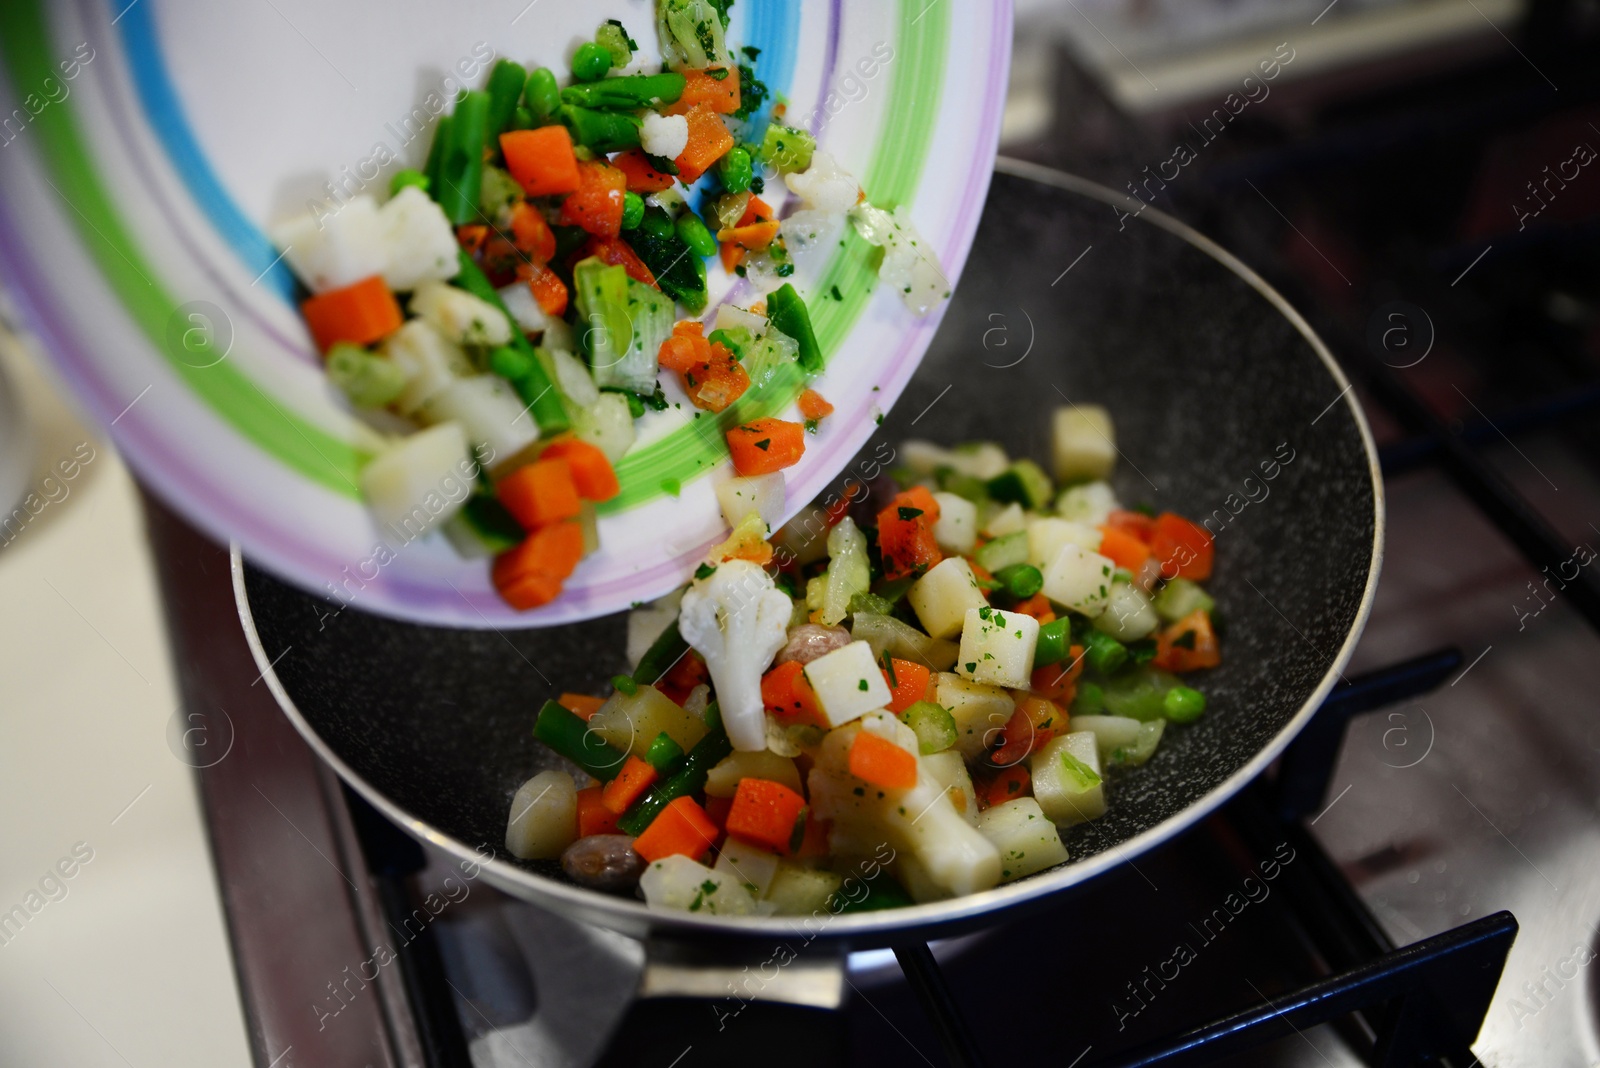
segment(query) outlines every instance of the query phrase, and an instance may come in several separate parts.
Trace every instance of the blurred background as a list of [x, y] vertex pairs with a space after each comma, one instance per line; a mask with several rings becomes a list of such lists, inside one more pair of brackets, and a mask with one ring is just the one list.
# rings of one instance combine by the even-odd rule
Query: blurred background
[[[1437, 688], [1351, 721], [1309, 828], [1391, 944], [1403, 945], [1508, 908], [1522, 927], [1473, 1053], [1484, 1065], [1577, 1068], [1600, 1064], [1595, 985], [1562, 969], [1593, 958], [1600, 904], [1599, 602], [1589, 586], [1549, 578], [1600, 538], [1600, 1], [1557, 0], [1021, 0], [1002, 153], [1085, 176], [1185, 221], [1249, 263], [1301, 310], [1351, 375], [1382, 447], [1392, 525], [1379, 602], [1351, 674], [1425, 660]], [[179, 702], [204, 614], [161, 601], [178, 574], [227, 564], [139, 493], [99, 429], [84, 424], [32, 350], [0, 297], [0, 497], [45, 502], [0, 532], [0, 698], [9, 713], [0, 752], [0, 805], [11, 817], [0, 863], [0, 911], [38, 891], [49, 902], [22, 927], [0, 931], [0, 1063], [25, 1065], [323, 1064], [251, 1041], [272, 991], [229, 950], [250, 937], [231, 927], [251, 894], [215, 868], [207, 832], [232, 818], [218, 787], [193, 773], [225, 757], [243, 705], [195, 722]], [[545, 975], [582, 960], [594, 991], [625, 995], [638, 967], [633, 948], [498, 898], [487, 888], [436, 926], [434, 1010], [413, 1005], [437, 1059], [380, 1041], [396, 1063], [579, 1064], [594, 1038]], [[1090, 1066], [1133, 1039], [1097, 1023], [1062, 1037], [1061, 998], [1113, 993], [1129, 975], [1102, 965], [1031, 1001], [1004, 996], [993, 981], [1026, 953], [1099, 961], [1083, 944], [1043, 945], [1030, 929], [946, 950], [951, 983], [995, 1060], [1025, 1055]], [[1329, 964], [1301, 946], [1307, 921], [1276, 898], [1175, 998], [1141, 1019], [1147, 1041], [1295, 986]], [[858, 1002], [849, 1023], [861, 1063], [944, 1063], [930, 1024], [890, 958], [857, 961]], [[334, 785], [307, 769], [305, 803], [248, 830], [279, 849], [316, 849], [351, 833]], [[1240, 877], [1227, 828], [1207, 825], [1149, 860], [1208, 902]], [[1361, 1064], [1361, 1038], [1345, 1026], [1314, 1028], [1220, 1064]], [[1156, 921], [1111, 933], [1130, 959], [1157, 961], [1172, 939]], [[1147, 914], [1170, 910], [1129, 874], [1104, 886], [1099, 903]], [[303, 861], [342, 895], [335, 875], [306, 852]], [[317, 1022], [306, 996], [284, 1011]], [[237, 699], [270, 702], [253, 683]], [[404, 869], [412, 893], [430, 877]], [[277, 901], [281, 921], [300, 905]]]

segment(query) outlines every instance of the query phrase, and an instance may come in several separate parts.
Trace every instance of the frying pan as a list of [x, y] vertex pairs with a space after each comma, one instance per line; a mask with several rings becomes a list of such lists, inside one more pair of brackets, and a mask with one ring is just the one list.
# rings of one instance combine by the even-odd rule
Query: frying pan
[[[915, 907], [806, 920], [720, 917], [650, 910], [638, 900], [591, 891], [568, 882], [554, 862], [517, 862], [501, 849], [510, 798], [520, 783], [558, 760], [530, 736], [535, 710], [558, 691], [598, 692], [625, 664], [623, 615], [541, 630], [454, 630], [405, 623], [322, 601], [235, 560], [239, 612], [265, 678], [295, 726], [353, 787], [407, 831], [465, 860], [481, 845], [498, 851], [481, 875], [507, 893], [647, 942], [646, 994], [728, 996], [743, 965], [770, 960], [777, 944], [840, 951], [959, 934], [1038, 907], [1194, 824], [1265, 769], [1310, 717], [1338, 677], [1370, 609], [1381, 559], [1384, 495], [1370, 432], [1342, 371], [1302, 317], [1245, 265], [1189, 227], [1120, 193], [1065, 174], [1002, 158], [961, 287], [917, 376], [860, 457], [878, 460], [907, 437], [998, 440], [1012, 456], [1048, 456], [1050, 411], [1061, 404], [1094, 402], [1110, 408], [1122, 457], [1113, 476], [1120, 499], [1207, 520], [1216, 538], [1216, 575], [1209, 585], [1225, 621], [1223, 664], [1203, 679], [1209, 710], [1196, 724], [1171, 730], [1148, 764], [1110, 776], [1107, 815], [1063, 834], [1071, 862], [987, 892]], [[630, 1017], [668, 1062], [687, 1043], [714, 1059], [720, 1015], [647, 998]], [[839, 983], [806, 954], [751, 994], [753, 1004], [836, 1005]], [[790, 1028], [776, 1056], [818, 1063], [808, 1028]]]

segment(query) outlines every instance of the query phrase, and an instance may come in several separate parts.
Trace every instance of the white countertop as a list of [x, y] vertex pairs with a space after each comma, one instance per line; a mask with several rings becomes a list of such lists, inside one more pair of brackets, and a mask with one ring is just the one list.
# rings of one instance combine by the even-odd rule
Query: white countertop
[[[104, 440], [89, 432], [37, 366], [0, 332], [0, 359], [22, 396], [33, 427], [35, 515], [17, 530], [0, 527], [0, 552], [0, 696], [4, 737], [0, 747], [0, 808], [7, 820], [6, 848], [0, 854], [0, 1057], [7, 1066], [222, 1066], [251, 1064], [244, 1024], [193, 773], [169, 744], [169, 724], [178, 705], [163, 618], [137, 495], [127, 471]], [[62, 480], [61, 461], [76, 477]]]

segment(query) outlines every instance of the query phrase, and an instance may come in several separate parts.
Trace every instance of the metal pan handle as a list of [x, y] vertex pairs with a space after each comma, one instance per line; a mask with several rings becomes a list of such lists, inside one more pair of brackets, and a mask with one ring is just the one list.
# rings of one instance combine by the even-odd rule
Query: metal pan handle
[[[766, 1068], [809, 1068], [846, 1062], [845, 1018], [839, 1011], [845, 991], [844, 957], [800, 955], [782, 942], [761, 952], [709, 958], [705, 951], [652, 942], [646, 945], [647, 958], [637, 998], [627, 1010], [597, 1064], [597, 1068], [654, 1068], [736, 1066], [744, 1068], [757, 1060]], [[753, 1055], [753, 1040], [761, 1042], [759, 1057]]]

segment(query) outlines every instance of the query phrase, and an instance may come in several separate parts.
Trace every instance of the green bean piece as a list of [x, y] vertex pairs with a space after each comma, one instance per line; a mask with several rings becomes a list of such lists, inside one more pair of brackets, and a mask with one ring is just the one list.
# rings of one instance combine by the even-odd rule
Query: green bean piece
[[529, 74], [523, 93], [523, 99], [529, 111], [533, 124], [538, 125], [546, 124], [555, 114], [560, 104], [560, 90], [555, 75], [548, 68], [538, 67]]
[[1004, 568], [995, 574], [995, 578], [1000, 581], [1010, 595], [1019, 600], [1030, 598], [1042, 588], [1042, 574], [1039, 569], [1028, 564], [1016, 564]]
[[477, 217], [477, 204], [481, 181], [483, 148], [488, 136], [488, 94], [480, 90], [472, 90], [463, 95], [452, 116], [449, 141], [439, 161], [438, 182], [431, 190], [452, 225], [464, 225]]
[[[667, 778], [658, 782], [618, 820], [618, 829], [624, 833], [638, 836], [671, 801], [703, 789], [709, 770], [733, 752], [732, 745], [724, 731], [717, 725], [690, 749], [679, 769]], [[712, 704], [707, 710], [707, 720], [711, 719]]]
[[723, 187], [727, 192], [736, 194], [748, 191], [754, 173], [752, 155], [746, 147], [736, 145], [725, 154], [718, 162], [718, 177]]
[[571, 85], [561, 91], [562, 103], [592, 108], [633, 110], [674, 103], [681, 97], [685, 86], [684, 74], [669, 71], [651, 75], [630, 75]]
[[691, 212], [686, 211], [675, 220], [675, 229], [678, 236], [694, 253], [702, 257], [709, 257], [717, 254], [719, 244], [700, 218]]
[[533, 361], [525, 354], [509, 346], [500, 346], [492, 351], [489, 356], [489, 370], [510, 382], [514, 382], [526, 376]]
[[1069, 716], [1099, 715], [1104, 714], [1106, 708], [1104, 690], [1099, 684], [1082, 680], [1078, 686], [1074, 700], [1069, 710]]
[[640, 684], [653, 684], [684, 656], [690, 646], [681, 636], [676, 620], [668, 625], [647, 650], [633, 674], [633, 679]]
[[632, 230], [638, 228], [644, 218], [645, 208], [644, 200], [638, 193], [630, 191], [624, 194], [623, 210], [621, 226], [622, 230]]
[[802, 370], [809, 374], [820, 372], [823, 368], [823, 355], [816, 339], [805, 303], [791, 283], [786, 283], [768, 296], [768, 317], [772, 326], [798, 343], [797, 361]]
[[569, 710], [554, 701], [547, 701], [539, 712], [534, 728], [534, 737], [597, 779], [607, 782], [619, 772], [627, 755], [613, 747], [589, 730], [587, 723]]
[[522, 65], [511, 60], [502, 58], [495, 65], [488, 80], [487, 91], [489, 97], [487, 138], [491, 142], [496, 142], [499, 135], [510, 127], [517, 106], [529, 74]]
[[642, 120], [638, 117], [624, 112], [601, 110], [563, 103], [559, 109], [559, 118], [570, 130], [574, 143], [600, 153], [610, 153], [640, 146]]
[[528, 535], [522, 526], [496, 497], [489, 492], [476, 492], [469, 497], [458, 514], [478, 539], [491, 552], [496, 554], [514, 548], [525, 540]]
[[644, 756], [645, 761], [661, 773], [670, 773], [685, 753], [681, 746], [663, 731], [651, 743]]
[[593, 82], [604, 78], [612, 66], [612, 58], [610, 52], [602, 46], [593, 42], [586, 42], [578, 47], [572, 59], [572, 76], [580, 82]]
[[406, 386], [406, 375], [403, 369], [386, 358], [371, 353], [356, 344], [342, 342], [334, 345], [328, 352], [325, 365], [328, 376], [345, 394], [352, 404], [358, 408], [371, 409], [383, 407], [397, 398]]
[[1087, 664], [1090, 668], [1103, 675], [1110, 675], [1128, 661], [1128, 649], [1124, 644], [1102, 631], [1091, 629], [1085, 636]]
[[392, 178], [390, 184], [390, 196], [396, 195], [409, 186], [416, 186], [426, 194], [429, 189], [429, 177], [422, 171], [408, 168], [397, 172]]
[[[561, 394], [535, 358], [533, 346], [520, 331], [513, 330], [510, 347], [525, 357], [529, 365], [524, 375], [511, 381], [519, 396], [530, 408], [542, 435], [549, 436], [570, 429], [570, 423], [563, 406]], [[465, 251], [458, 252], [459, 269], [454, 284], [491, 304], [511, 321], [515, 322], [496, 290], [478, 266]]]
[[514, 131], [532, 129], [536, 125], [531, 112], [526, 106], [519, 104], [514, 110], [509, 129]]
[[1041, 626], [1037, 641], [1034, 662], [1034, 668], [1058, 663], [1068, 658], [1070, 654], [1071, 638], [1070, 621], [1064, 617]]
[[435, 126], [433, 139], [423, 169], [428, 182], [428, 192], [437, 200], [441, 185], [440, 172], [441, 165], [451, 138], [451, 129], [453, 121], [452, 115], [442, 115]]
[[1163, 713], [1168, 720], [1175, 723], [1190, 723], [1198, 719], [1204, 712], [1207, 700], [1202, 692], [1186, 686], [1175, 686], [1163, 696]]

